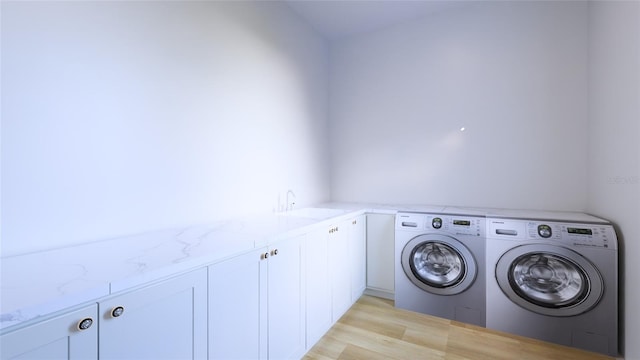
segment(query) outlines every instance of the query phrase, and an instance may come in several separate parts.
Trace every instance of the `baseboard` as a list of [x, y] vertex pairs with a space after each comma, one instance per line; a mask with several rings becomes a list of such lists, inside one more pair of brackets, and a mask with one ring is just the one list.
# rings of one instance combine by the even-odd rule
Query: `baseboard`
[[395, 300], [395, 296], [393, 292], [386, 291], [374, 289], [367, 288], [364, 290], [364, 294], [367, 295], [378, 297], [390, 300]]

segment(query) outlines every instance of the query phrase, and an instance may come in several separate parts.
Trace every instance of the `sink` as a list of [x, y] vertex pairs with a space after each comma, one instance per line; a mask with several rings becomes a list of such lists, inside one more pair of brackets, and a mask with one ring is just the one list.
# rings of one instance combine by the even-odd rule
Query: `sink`
[[325, 208], [303, 208], [300, 209], [279, 213], [280, 216], [291, 217], [307, 218], [312, 219], [326, 219], [342, 215], [348, 212], [346, 210]]

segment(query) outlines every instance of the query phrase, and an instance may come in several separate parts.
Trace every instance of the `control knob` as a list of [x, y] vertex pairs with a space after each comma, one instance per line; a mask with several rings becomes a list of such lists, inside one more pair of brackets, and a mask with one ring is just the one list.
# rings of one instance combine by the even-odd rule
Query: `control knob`
[[551, 227], [547, 225], [539, 225], [538, 228], [538, 233], [541, 237], [546, 238], [547, 238], [551, 237], [552, 233]]
[[438, 229], [442, 227], [442, 219], [438, 217], [437, 217], [432, 220], [432, 227], [436, 229]]

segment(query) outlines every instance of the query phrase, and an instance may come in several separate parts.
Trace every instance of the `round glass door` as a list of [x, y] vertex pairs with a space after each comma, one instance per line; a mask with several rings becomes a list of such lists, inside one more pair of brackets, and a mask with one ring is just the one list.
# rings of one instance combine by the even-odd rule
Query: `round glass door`
[[434, 241], [422, 243], [412, 250], [410, 265], [412, 271], [418, 279], [428, 285], [441, 288], [453, 286], [460, 282], [464, 277], [466, 270], [464, 260], [458, 251], [445, 243]]
[[541, 314], [555, 316], [570, 316], [577, 315], [589, 310], [598, 303], [603, 291], [603, 284], [600, 274], [592, 264], [578, 253], [562, 247], [538, 244], [539, 245], [525, 245], [514, 248], [506, 252], [500, 259], [496, 267], [496, 278], [503, 292], [514, 302], [524, 308]]
[[420, 235], [407, 243], [402, 252], [402, 266], [406, 275], [415, 285], [428, 292], [441, 295], [452, 295], [462, 292], [472, 284], [476, 275], [476, 264], [469, 250], [457, 240], [448, 236], [436, 235]]

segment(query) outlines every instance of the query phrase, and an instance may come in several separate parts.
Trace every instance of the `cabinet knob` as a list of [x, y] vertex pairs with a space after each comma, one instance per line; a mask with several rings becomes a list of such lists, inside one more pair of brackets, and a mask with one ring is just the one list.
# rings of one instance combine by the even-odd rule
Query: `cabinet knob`
[[116, 317], [120, 317], [123, 313], [124, 311], [124, 307], [120, 306], [116, 306], [118, 307], [114, 307], [111, 312], [111, 317], [116, 318]]
[[278, 255], [278, 249], [274, 249], [276, 250], [272, 250], [271, 255], [273, 256]]
[[269, 257], [269, 253], [268, 252], [264, 252], [266, 253], [261, 254], [261, 259], [263, 260], [268, 258]]
[[78, 322], [77, 327], [78, 330], [82, 331], [88, 329], [92, 326], [93, 322], [93, 319], [91, 318], [85, 318]]

